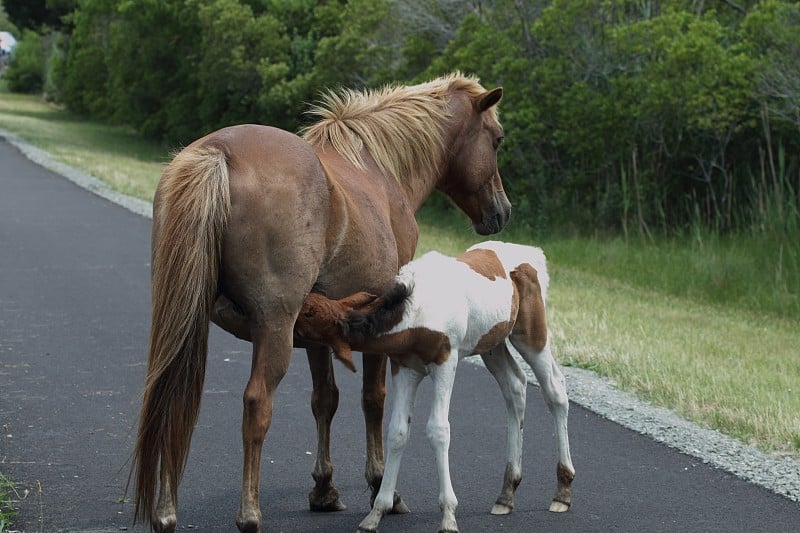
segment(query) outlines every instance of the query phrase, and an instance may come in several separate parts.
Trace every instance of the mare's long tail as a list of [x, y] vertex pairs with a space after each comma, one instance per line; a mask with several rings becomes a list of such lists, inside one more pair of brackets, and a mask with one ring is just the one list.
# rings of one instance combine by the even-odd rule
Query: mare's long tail
[[136, 482], [134, 519], [153, 522], [155, 511], [159, 463], [174, 497], [186, 462], [191, 437], [200, 407], [205, 372], [210, 317], [217, 294], [222, 235], [230, 210], [229, 177], [225, 154], [215, 147], [190, 146], [178, 154], [164, 171], [156, 193], [152, 241], [152, 314], [148, 366], [139, 423], [139, 429], [131, 470]]

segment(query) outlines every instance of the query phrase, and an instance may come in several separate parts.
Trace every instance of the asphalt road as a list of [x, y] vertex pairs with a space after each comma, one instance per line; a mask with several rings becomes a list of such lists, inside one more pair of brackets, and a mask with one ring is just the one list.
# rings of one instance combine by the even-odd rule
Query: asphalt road
[[[16, 482], [22, 500], [14, 528], [23, 531], [134, 531], [131, 505], [123, 500], [145, 367], [149, 314], [149, 220], [119, 207], [30, 162], [8, 143], [0, 141], [0, 469]], [[452, 402], [451, 470], [460, 505], [456, 515], [462, 532], [485, 531], [800, 531], [800, 505], [609, 422], [573, 403], [570, 418], [572, 455], [577, 471], [572, 509], [563, 515], [547, 512], [555, 486], [555, 446], [552, 422], [535, 387], [528, 391], [524, 471], [514, 513], [503, 518], [487, 514], [500, 488], [505, 464], [505, 416], [500, 393], [489, 373], [476, 365], [461, 363]], [[314, 457], [314, 424], [309, 405], [311, 386], [305, 355], [298, 350], [277, 394], [274, 419], [264, 450], [261, 500], [268, 532], [353, 531], [369, 509], [369, 496], [363, 476], [365, 451], [359, 377], [337, 366], [341, 400], [333, 431], [334, 479], [349, 509], [335, 514], [311, 514], [306, 506]], [[241, 395], [249, 373], [250, 346], [213, 327], [203, 404], [179, 498], [179, 531], [233, 531], [241, 477]], [[423, 431], [431, 393], [427, 381], [420, 389], [411, 438], [401, 469], [399, 488], [413, 513], [383, 519], [381, 531], [434, 531], [440, 523], [434, 462]]]

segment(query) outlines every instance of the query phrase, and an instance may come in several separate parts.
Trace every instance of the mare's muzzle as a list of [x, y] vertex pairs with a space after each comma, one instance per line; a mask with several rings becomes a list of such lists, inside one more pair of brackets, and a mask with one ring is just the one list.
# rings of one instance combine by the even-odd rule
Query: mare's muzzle
[[475, 231], [481, 235], [489, 235], [499, 233], [506, 225], [510, 219], [511, 209], [511, 203], [503, 192], [496, 194], [494, 200], [490, 206], [483, 211], [481, 219], [479, 223], [473, 225]]

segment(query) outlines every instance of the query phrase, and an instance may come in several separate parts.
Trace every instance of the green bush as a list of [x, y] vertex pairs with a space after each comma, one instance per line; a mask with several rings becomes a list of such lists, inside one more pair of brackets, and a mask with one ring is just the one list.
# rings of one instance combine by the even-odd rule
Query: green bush
[[41, 36], [32, 30], [25, 30], [18, 42], [8, 67], [5, 73], [9, 90], [24, 93], [37, 93], [42, 91], [44, 85], [46, 56], [43, 49]]
[[779, 228], [794, 232], [800, 220], [800, 103], [800, 3], [774, 0], [741, 3], [638, 0], [496, 0], [471, 4], [449, 0], [410, 3], [388, 0], [80, 0], [70, 17], [65, 59], [57, 42], [36, 44], [36, 35], [25, 33], [11, 90], [37, 91], [43, 87], [74, 111], [134, 127], [139, 132], [172, 145], [186, 143], [214, 129], [234, 123], [261, 122], [294, 131], [304, 123], [307, 106], [328, 88], [376, 86], [387, 81], [421, 81], [456, 69], [479, 76], [488, 87], [502, 85], [506, 91], [500, 108], [507, 139], [499, 153], [501, 173], [515, 206], [515, 221], [534, 233], [567, 232], [666, 238], [690, 232], [696, 227], [722, 234]]

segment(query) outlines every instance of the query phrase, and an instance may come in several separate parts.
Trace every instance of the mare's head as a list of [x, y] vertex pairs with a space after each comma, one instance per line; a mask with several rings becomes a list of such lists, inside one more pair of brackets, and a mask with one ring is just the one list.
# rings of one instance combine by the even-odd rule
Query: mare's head
[[410, 191], [412, 208], [417, 209], [434, 187], [445, 193], [470, 219], [479, 235], [498, 233], [509, 220], [511, 206], [505, 194], [497, 166], [497, 149], [503, 137], [503, 131], [498, 120], [496, 106], [502, 96], [502, 87], [487, 91], [474, 78], [454, 73], [422, 84], [411, 86], [388, 86], [378, 90], [346, 91], [324, 95], [322, 103], [310, 111], [321, 120], [303, 130], [303, 138], [316, 147], [331, 147], [356, 168], [367, 169], [362, 152], [367, 151], [383, 174], [407, 186]]
[[450, 118], [444, 129], [445, 159], [445, 171], [436, 187], [449, 197], [470, 219], [476, 232], [482, 235], [496, 234], [503, 229], [510, 217], [511, 205], [504, 190], [497, 164], [497, 151], [504, 137], [503, 130], [499, 122], [496, 107], [504, 92], [500, 87], [487, 91], [473, 78], [456, 77], [451, 80], [447, 98]]

